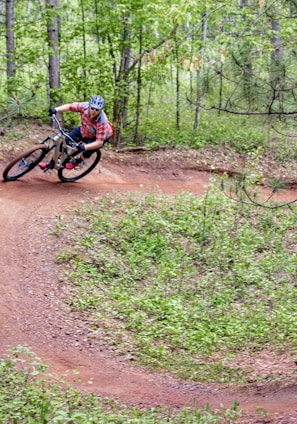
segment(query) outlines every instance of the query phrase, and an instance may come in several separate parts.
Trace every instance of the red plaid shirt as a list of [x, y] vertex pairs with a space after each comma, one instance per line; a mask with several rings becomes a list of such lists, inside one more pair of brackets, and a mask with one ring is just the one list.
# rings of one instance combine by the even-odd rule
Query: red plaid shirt
[[70, 111], [77, 112], [81, 114], [81, 124], [80, 131], [83, 138], [94, 139], [103, 143], [107, 139], [113, 135], [113, 130], [112, 125], [109, 121], [103, 109], [95, 122], [91, 121], [88, 116], [88, 112], [89, 104], [88, 102], [77, 102], [70, 105]]

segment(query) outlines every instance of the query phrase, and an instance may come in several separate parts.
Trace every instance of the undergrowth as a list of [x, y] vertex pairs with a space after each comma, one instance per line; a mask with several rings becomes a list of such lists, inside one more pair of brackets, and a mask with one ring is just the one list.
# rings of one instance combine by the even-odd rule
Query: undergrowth
[[212, 412], [207, 405], [202, 411], [196, 408], [185, 408], [179, 411], [168, 408], [157, 407], [140, 409], [122, 404], [111, 399], [100, 398], [93, 394], [84, 395], [77, 390], [71, 388], [61, 380], [55, 380], [53, 375], [46, 375], [47, 366], [27, 348], [23, 346], [18, 346], [4, 359], [0, 359], [0, 424], [36, 424], [64, 424], [69, 423], [98, 424], [103, 423], [134, 424], [160, 424], [167, 423], [208, 424], [229, 423], [235, 420], [239, 415], [237, 409], [238, 405], [234, 403], [233, 408], [227, 410], [223, 408]]
[[268, 346], [274, 350], [293, 349], [297, 340], [296, 271], [297, 215], [284, 209], [274, 210], [256, 208], [232, 201], [213, 187], [204, 197], [199, 198], [185, 192], [173, 197], [150, 194], [144, 197], [128, 195], [110, 194], [96, 202], [92, 201], [84, 202], [75, 213], [74, 222], [67, 236], [69, 245], [59, 255], [66, 283], [72, 285], [72, 296], [68, 301], [74, 311], [88, 313], [95, 344], [98, 337], [114, 347], [117, 353], [131, 355], [142, 364], [155, 369], [166, 370], [180, 377], [197, 381], [244, 382], [247, 376], [241, 366], [227, 365], [227, 358], [245, 350], [259, 351]]

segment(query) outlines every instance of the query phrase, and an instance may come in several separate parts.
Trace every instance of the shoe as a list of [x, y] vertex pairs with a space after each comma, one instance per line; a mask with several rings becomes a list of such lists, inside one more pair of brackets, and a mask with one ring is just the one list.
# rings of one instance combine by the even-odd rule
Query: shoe
[[83, 160], [81, 158], [78, 158], [74, 159], [66, 164], [65, 167], [66, 169], [71, 170], [78, 166], [83, 164]]
[[51, 161], [47, 162], [41, 162], [37, 165], [43, 170], [46, 170], [51, 168]]

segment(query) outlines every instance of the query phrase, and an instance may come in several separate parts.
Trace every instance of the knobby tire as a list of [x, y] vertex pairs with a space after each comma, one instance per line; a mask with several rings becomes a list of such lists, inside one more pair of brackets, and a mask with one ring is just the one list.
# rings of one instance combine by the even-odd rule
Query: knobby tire
[[86, 159], [85, 160], [83, 165], [70, 170], [66, 168], [66, 164], [75, 158], [80, 157], [81, 153], [78, 151], [64, 161], [61, 168], [58, 171], [58, 175], [59, 179], [63, 182], [73, 182], [78, 180], [82, 178], [91, 172], [96, 166], [99, 162], [101, 157], [101, 151], [97, 150], [92, 154], [90, 158]]
[[21, 177], [35, 168], [38, 163], [45, 157], [48, 151], [48, 147], [44, 144], [38, 144], [27, 150], [22, 153], [12, 160], [6, 167], [3, 172], [3, 181], [14, 181]]

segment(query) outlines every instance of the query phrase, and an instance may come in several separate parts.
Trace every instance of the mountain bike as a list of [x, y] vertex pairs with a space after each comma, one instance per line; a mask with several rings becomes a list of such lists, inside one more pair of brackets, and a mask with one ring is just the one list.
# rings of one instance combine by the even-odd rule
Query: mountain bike
[[49, 167], [41, 171], [46, 172], [50, 169], [56, 169], [59, 179], [63, 182], [73, 182], [80, 179], [90, 173], [96, 166], [99, 162], [101, 157], [101, 153], [100, 149], [94, 151], [90, 157], [84, 160], [77, 166], [72, 169], [67, 169], [66, 164], [80, 157], [81, 153], [77, 148], [78, 144], [67, 134], [67, 130], [61, 127], [60, 121], [54, 114], [51, 118], [54, 126], [56, 124], [58, 131], [54, 136], [48, 136], [45, 140], [25, 151], [13, 159], [5, 168], [3, 172], [3, 179], [5, 182], [10, 181], [14, 181], [18, 179], [34, 169], [52, 150], [53, 152]]

